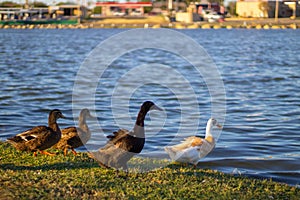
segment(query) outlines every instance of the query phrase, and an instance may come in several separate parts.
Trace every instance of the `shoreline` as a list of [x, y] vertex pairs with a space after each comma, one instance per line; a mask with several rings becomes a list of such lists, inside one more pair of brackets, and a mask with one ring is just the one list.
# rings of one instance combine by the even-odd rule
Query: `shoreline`
[[222, 22], [216, 22], [210, 23], [205, 21], [189, 23], [177, 22], [169, 22], [159, 16], [156, 17], [149, 17], [141, 19], [135, 19], [113, 18], [104, 19], [95, 21], [84, 21], [80, 24], [39, 24], [0, 24], [0, 29], [88, 29], [95, 28], [93, 29], [112, 28], [163, 28], [186, 29], [259, 29], [266, 29], [264, 30], [273, 29], [300, 29], [300, 19], [279, 18], [277, 22], [273, 19], [264, 19], [242, 18], [227, 18]]

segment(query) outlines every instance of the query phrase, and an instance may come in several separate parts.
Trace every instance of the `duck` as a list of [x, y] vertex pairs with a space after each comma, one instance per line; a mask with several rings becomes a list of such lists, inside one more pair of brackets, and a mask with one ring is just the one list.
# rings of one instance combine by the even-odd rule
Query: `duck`
[[71, 151], [74, 155], [77, 155], [77, 153], [74, 149], [79, 147], [85, 145], [91, 137], [91, 133], [86, 122], [87, 117], [88, 118], [95, 118], [95, 117], [91, 115], [89, 109], [85, 108], [81, 110], [78, 121], [78, 126], [80, 127], [68, 127], [61, 130], [62, 136], [58, 143], [53, 146], [53, 148], [58, 149], [60, 149], [64, 151], [64, 156], [66, 156], [69, 148]]
[[61, 131], [56, 121], [60, 118], [66, 118], [59, 109], [55, 109], [51, 111], [50, 111], [48, 119], [48, 126], [39, 126], [33, 127], [33, 128], [18, 134], [13, 137], [7, 139], [8, 144], [9, 143], [18, 150], [21, 151], [26, 151], [33, 152], [33, 156], [37, 156], [37, 152], [39, 152], [46, 155], [54, 156], [55, 154], [45, 151], [43, 151], [51, 147], [57, 143], [61, 138]]
[[138, 114], [136, 120], [133, 130], [130, 131], [126, 129], [120, 129], [112, 134], [107, 136], [108, 140], [109, 139], [105, 146], [99, 149], [98, 151], [89, 153], [89, 156], [94, 159], [98, 162], [100, 166], [107, 168], [122, 169], [126, 171], [128, 170], [127, 163], [132, 157], [140, 153], [143, 149], [145, 142], [145, 137], [144, 122], [146, 114], [151, 110], [157, 110], [162, 111], [162, 109], [156, 105], [151, 101], [145, 101], [141, 106]]
[[215, 118], [210, 118], [207, 123], [206, 127], [206, 131], [205, 138], [201, 138], [196, 136], [191, 136], [186, 138], [179, 144], [172, 146], [167, 146], [163, 149], [170, 155], [171, 160], [178, 162], [187, 163], [193, 164], [195, 168], [196, 167], [200, 159], [206, 156], [207, 155], [214, 149], [216, 142], [215, 138], [212, 132], [213, 127], [216, 126], [221, 129], [222, 127], [217, 121]]

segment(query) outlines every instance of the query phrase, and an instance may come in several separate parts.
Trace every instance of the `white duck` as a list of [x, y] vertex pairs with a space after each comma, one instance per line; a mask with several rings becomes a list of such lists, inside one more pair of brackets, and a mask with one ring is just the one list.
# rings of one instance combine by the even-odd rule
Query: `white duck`
[[210, 118], [207, 123], [206, 130], [206, 134], [204, 139], [199, 137], [193, 136], [186, 138], [179, 144], [172, 146], [167, 146], [165, 147], [165, 151], [169, 154], [170, 158], [174, 161], [186, 163], [190, 163], [194, 165], [194, 167], [196, 167], [200, 159], [204, 157], [212, 151], [215, 146], [215, 139], [212, 133], [212, 129], [215, 125], [219, 128], [223, 127], [218, 123], [216, 119], [212, 118]]

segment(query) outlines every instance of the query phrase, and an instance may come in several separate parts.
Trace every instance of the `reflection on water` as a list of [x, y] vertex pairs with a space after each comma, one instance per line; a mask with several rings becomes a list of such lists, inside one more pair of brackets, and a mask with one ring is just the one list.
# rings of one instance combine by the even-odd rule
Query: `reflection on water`
[[[223, 79], [226, 91], [227, 115], [223, 130], [215, 150], [198, 165], [204, 168], [213, 168], [229, 173], [244, 174], [261, 177], [271, 177], [275, 180], [287, 182], [291, 184], [299, 184], [300, 176], [300, 170], [299, 165], [300, 153], [300, 72], [299, 63], [300, 59], [299, 30], [188, 30], [183, 32], [201, 44], [216, 63]], [[108, 134], [120, 127], [118, 121], [122, 122], [122, 128], [132, 128], [133, 124], [140, 105], [145, 100], [153, 100], [157, 104], [165, 109], [164, 113], [152, 112], [146, 117], [146, 128], [147, 134], [146, 143], [142, 155], [155, 157], [168, 158], [163, 150], [164, 146], [174, 144], [185, 136], [194, 135], [204, 136], [206, 122], [211, 112], [211, 99], [204, 80], [185, 60], [168, 52], [150, 49], [127, 53], [112, 63], [104, 75], [106, 80], [98, 84], [95, 96], [96, 101], [95, 110], [99, 120], [90, 122], [90, 126], [93, 132], [92, 140], [88, 144], [90, 148], [98, 148], [105, 143], [105, 135], [97, 134], [97, 122], [101, 125], [102, 130]], [[121, 30], [0, 30], [0, 81], [0, 136], [2, 140], [35, 125], [46, 124], [49, 110], [55, 108], [61, 109], [65, 115], [72, 116], [72, 93], [75, 76], [82, 62], [92, 49], [100, 42]], [[198, 128], [198, 133], [193, 132], [194, 127], [178, 132], [180, 125], [182, 112], [178, 97], [169, 88], [154, 84], [147, 84], [137, 89], [132, 95], [129, 104], [129, 112], [121, 113], [115, 119], [111, 107], [111, 96], [120, 77], [131, 68], [146, 63], [146, 64], [157, 63], [172, 67], [180, 72], [191, 84], [198, 98], [200, 117], [192, 107], [184, 120], [188, 121], [199, 117]], [[75, 122], [61, 119], [59, 123], [61, 127], [73, 125]], [[116, 109], [122, 109], [122, 105], [117, 104]]]

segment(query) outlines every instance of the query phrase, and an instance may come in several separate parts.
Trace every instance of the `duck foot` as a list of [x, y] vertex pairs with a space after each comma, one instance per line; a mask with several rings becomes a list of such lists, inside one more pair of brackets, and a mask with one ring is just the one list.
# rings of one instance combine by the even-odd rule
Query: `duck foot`
[[[47, 152], [45, 151], [39, 150], [40, 153], [46, 155], [53, 156], [57, 155], [54, 153]], [[35, 153], [36, 153], [36, 152], [35, 151]]]
[[71, 150], [74, 155], [76, 156], [77, 154], [77, 152], [72, 148]]
[[68, 152], [68, 149], [66, 147], [64, 150], [64, 156], [66, 156]]

